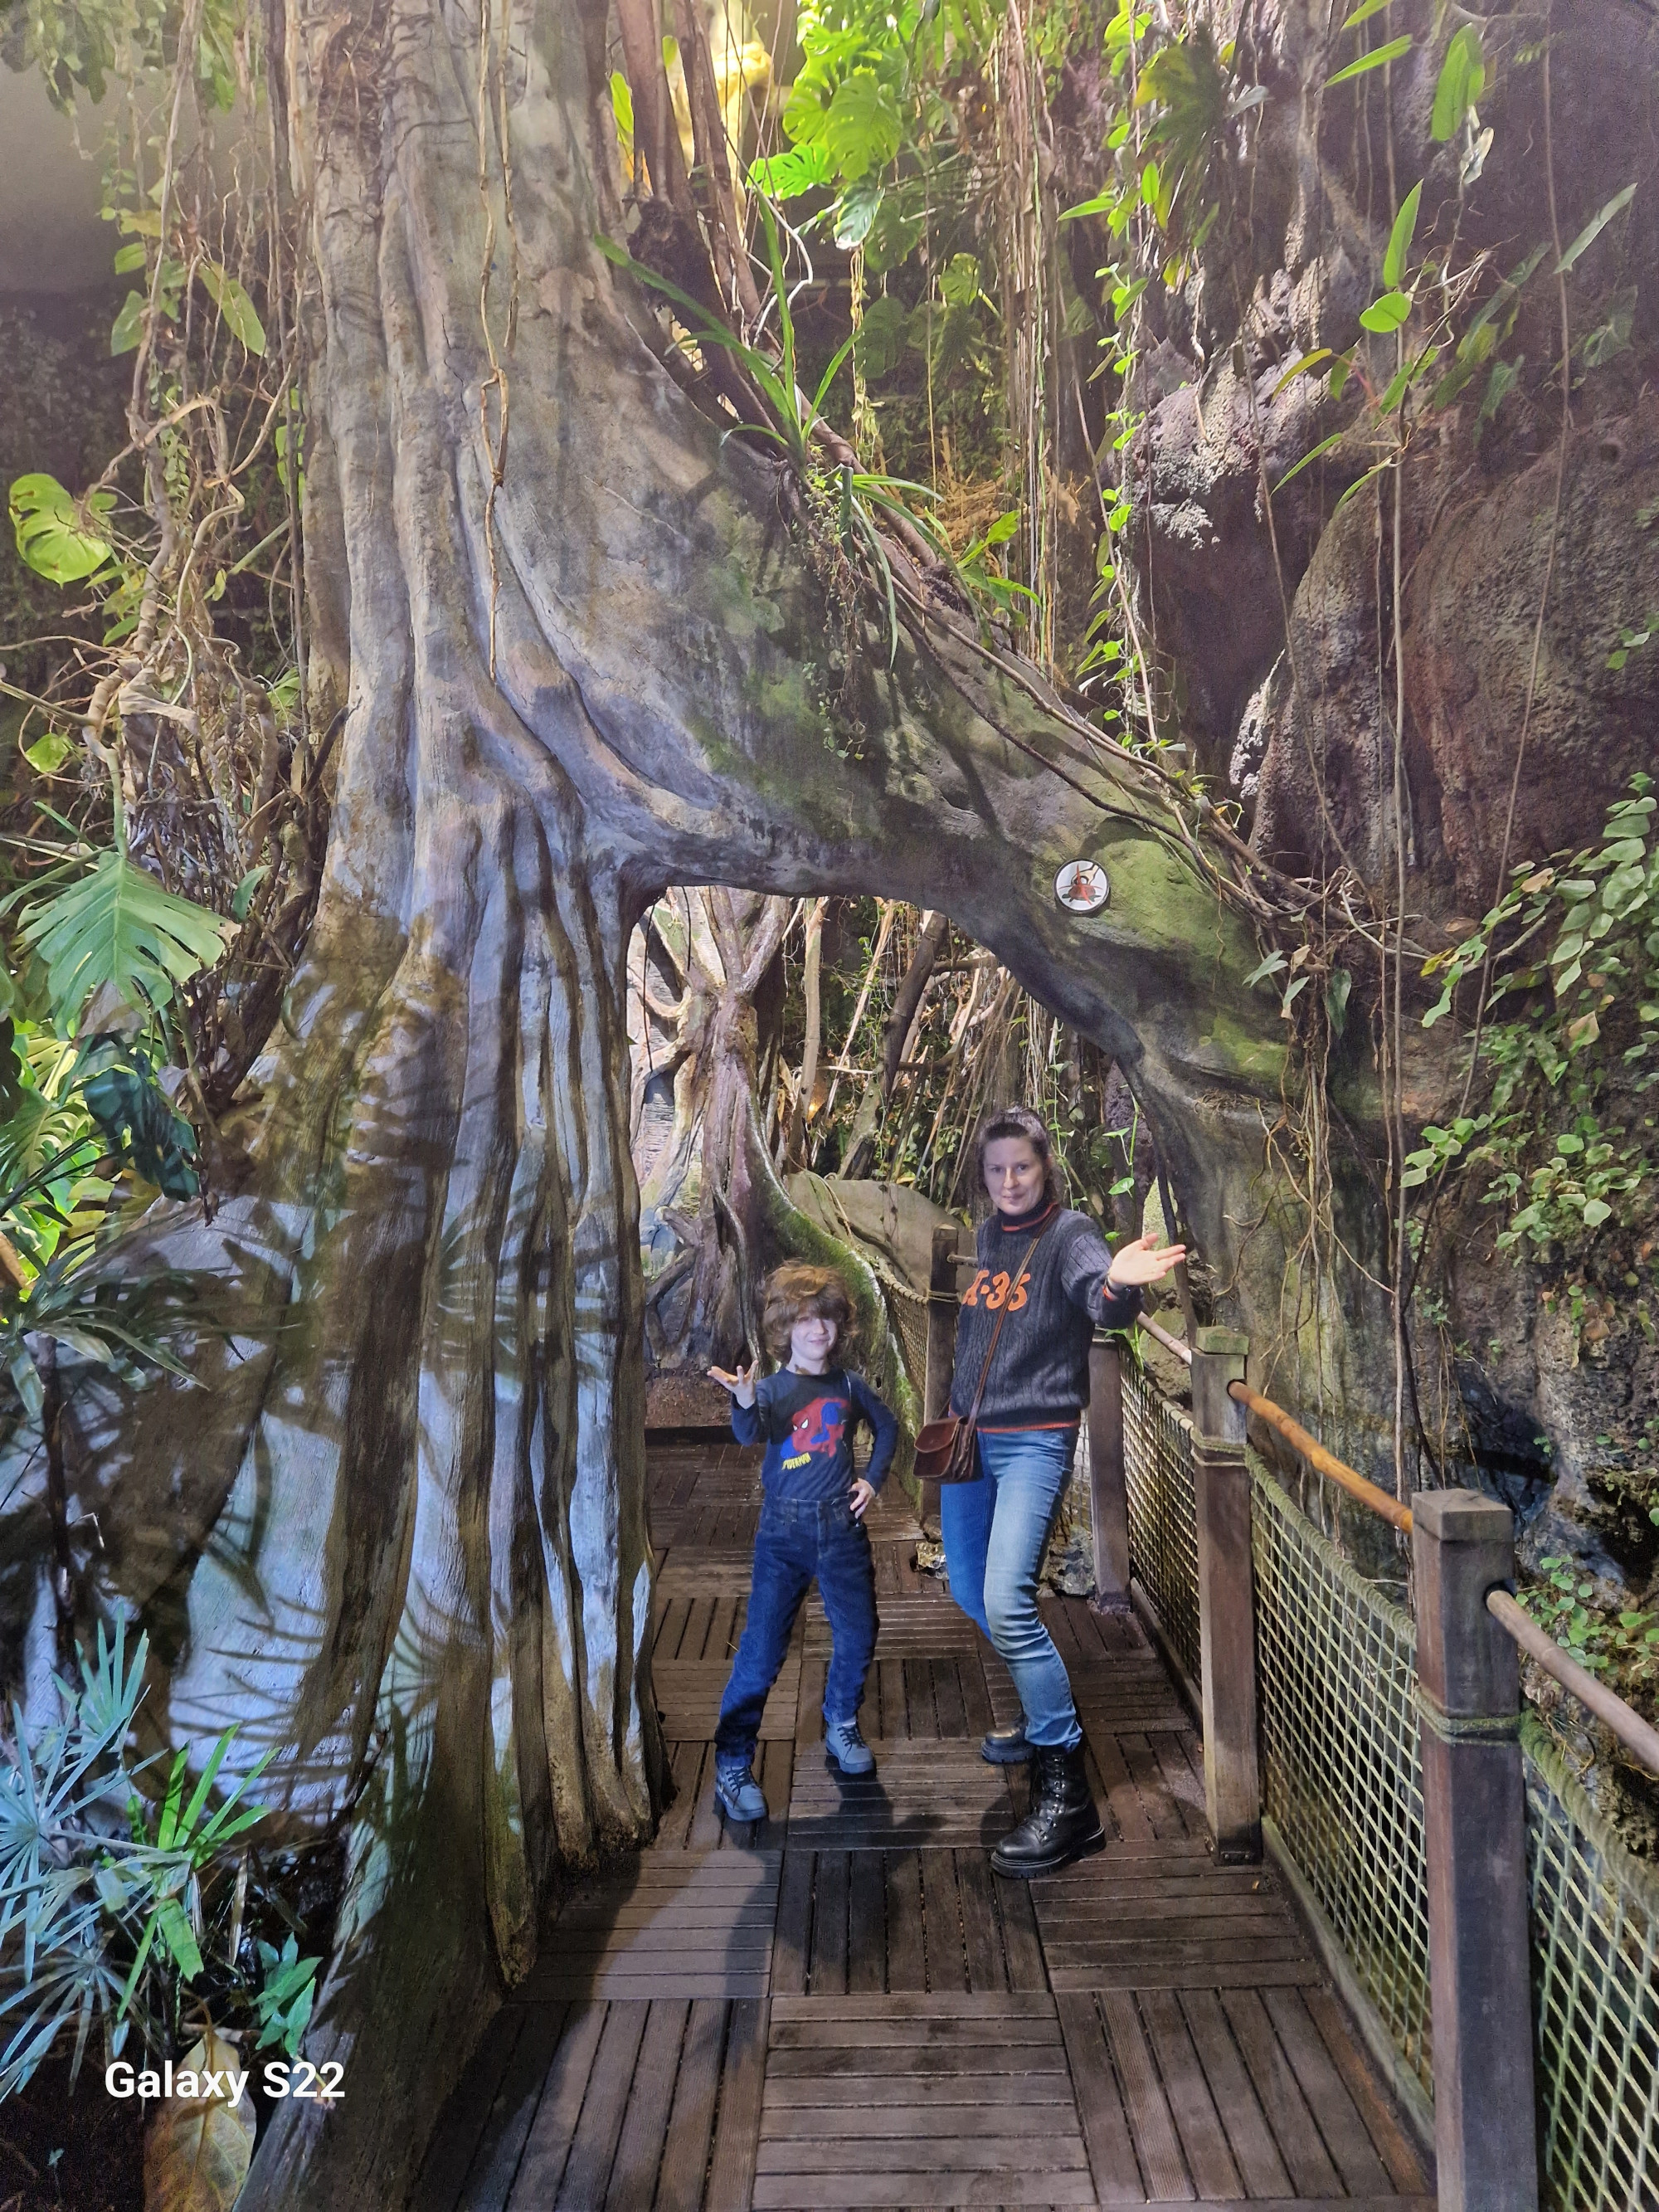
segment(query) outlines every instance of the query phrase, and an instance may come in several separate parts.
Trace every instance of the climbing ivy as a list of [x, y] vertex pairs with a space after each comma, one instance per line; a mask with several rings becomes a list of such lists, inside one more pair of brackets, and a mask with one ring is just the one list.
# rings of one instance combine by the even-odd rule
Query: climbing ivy
[[1484, 1179], [1483, 1203], [1500, 1210], [1499, 1247], [1577, 1257], [1601, 1230], [1634, 1229], [1651, 1220], [1659, 1188], [1659, 1123], [1647, 1108], [1659, 1074], [1659, 853], [1654, 839], [1652, 778], [1638, 773], [1626, 796], [1610, 810], [1600, 844], [1542, 866], [1516, 867], [1508, 890], [1463, 944], [1426, 963], [1442, 980], [1441, 997], [1422, 1018], [1429, 1027], [1451, 1013], [1461, 986], [1484, 975], [1489, 978], [1483, 1059], [1490, 1073], [1485, 1112], [1425, 1133], [1425, 1146], [1407, 1159], [1406, 1183], [1421, 1187], [1454, 1159]]

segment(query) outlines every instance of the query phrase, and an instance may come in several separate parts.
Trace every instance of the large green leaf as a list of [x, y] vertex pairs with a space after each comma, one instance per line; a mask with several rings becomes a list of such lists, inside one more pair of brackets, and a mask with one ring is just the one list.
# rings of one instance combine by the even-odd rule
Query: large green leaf
[[860, 72], [848, 77], [836, 88], [825, 113], [823, 136], [843, 179], [849, 183], [872, 168], [882, 168], [896, 153], [902, 133], [902, 119], [893, 95], [872, 74]]
[[18, 477], [11, 486], [9, 506], [19, 554], [27, 568], [62, 586], [91, 576], [112, 557], [112, 547], [89, 523], [96, 523], [113, 503], [110, 493], [93, 493], [82, 509], [71, 494], [50, 474], [37, 472]]
[[1362, 311], [1359, 319], [1361, 325], [1368, 331], [1386, 335], [1401, 328], [1409, 317], [1413, 302], [1407, 294], [1396, 290], [1383, 295]]
[[112, 356], [118, 356], [136, 349], [142, 338], [143, 320], [147, 302], [143, 294], [130, 289], [116, 318], [111, 332], [110, 349]]
[[147, 1056], [137, 1048], [129, 1048], [126, 1060], [113, 1060], [84, 1081], [82, 1097], [112, 1152], [129, 1152], [139, 1173], [169, 1196], [184, 1199], [194, 1196], [199, 1185], [194, 1163], [197, 1143], [190, 1122], [173, 1111], [156, 1081]]
[[1393, 227], [1385, 255], [1382, 279], [1385, 288], [1393, 289], [1401, 283], [1413, 240], [1421, 198], [1422, 184], [1420, 179], [1412, 189], [1400, 209]]
[[87, 876], [31, 903], [21, 916], [21, 939], [46, 960], [54, 1017], [61, 1024], [73, 1024], [92, 994], [108, 985], [139, 1012], [167, 1006], [175, 988], [220, 957], [229, 926], [195, 902], [170, 893], [118, 849], [110, 849]]
[[902, 301], [883, 294], [866, 307], [855, 343], [859, 365], [866, 378], [877, 379], [890, 374], [902, 356], [908, 317]]
[[205, 259], [198, 264], [198, 273], [233, 335], [239, 339], [249, 353], [263, 356], [267, 347], [264, 329], [247, 293], [238, 280], [216, 263]]
[[814, 188], [829, 185], [835, 179], [835, 163], [828, 147], [822, 140], [815, 140], [755, 162], [749, 173], [754, 188], [778, 201], [786, 201]]

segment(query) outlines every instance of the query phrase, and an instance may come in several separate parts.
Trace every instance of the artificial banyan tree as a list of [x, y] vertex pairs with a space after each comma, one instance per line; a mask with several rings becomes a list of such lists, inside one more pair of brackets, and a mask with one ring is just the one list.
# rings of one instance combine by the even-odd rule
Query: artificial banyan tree
[[[230, 1766], [275, 1748], [258, 1789], [295, 1836], [349, 1832], [349, 1886], [307, 2053], [348, 2065], [343, 2106], [283, 2106], [258, 2151], [248, 2207], [399, 2204], [459, 2055], [534, 1960], [538, 1923], [561, 1866], [647, 1836], [665, 1780], [647, 1662], [652, 1566], [643, 1497], [643, 1277], [630, 1144], [626, 952], [635, 925], [668, 884], [726, 884], [769, 897], [874, 893], [946, 915], [1127, 1071], [1223, 1304], [1289, 1376], [1377, 1404], [1389, 1358], [1376, 1086], [1358, 1024], [1334, 1052], [1352, 1143], [1327, 1148], [1339, 1237], [1310, 1279], [1306, 1214], [1269, 1159], [1303, 1074], [1275, 997], [1244, 987], [1297, 893], [1160, 762], [1109, 744], [981, 623], [923, 536], [878, 507], [850, 537], [836, 515], [851, 456], [833, 440], [792, 443], [697, 316], [753, 317], [753, 270], [733, 245], [729, 179], [684, 163], [636, 7], [621, 9], [641, 159], [625, 205], [609, 93], [606, 9], [583, 0], [482, 16], [437, 0], [290, 0], [275, 44], [289, 189], [307, 209], [316, 273], [304, 512], [313, 718], [345, 709], [326, 866], [314, 924], [274, 1037], [220, 1128], [216, 1200], [158, 1207], [125, 1261], [191, 1279], [204, 1313], [188, 1356], [203, 1389], [78, 1386], [66, 1478], [98, 1535], [82, 1547], [77, 1605], [141, 1613], [153, 1635], [147, 1729], [179, 1743], [241, 1721]], [[1104, 864], [1110, 902], [1085, 918], [1056, 902], [1056, 874], [1083, 856]], [[7, 1557], [45, 1556], [44, 1503], [27, 1480], [14, 1500]]]

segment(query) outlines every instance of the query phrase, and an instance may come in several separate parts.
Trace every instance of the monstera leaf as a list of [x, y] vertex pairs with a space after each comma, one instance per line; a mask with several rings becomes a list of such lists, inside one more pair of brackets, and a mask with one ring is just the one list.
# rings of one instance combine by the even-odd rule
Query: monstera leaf
[[46, 963], [53, 1012], [60, 1023], [73, 1023], [92, 994], [108, 985], [141, 1013], [168, 1005], [174, 989], [219, 958], [230, 926], [196, 903], [169, 892], [132, 860], [119, 843], [101, 856], [88, 875], [31, 903], [23, 912], [20, 935]]
[[49, 474], [36, 472], [18, 477], [11, 485], [9, 503], [19, 556], [30, 568], [61, 586], [94, 574], [112, 556], [112, 546], [94, 526], [114, 504], [112, 493], [94, 492], [82, 507], [64, 487]]

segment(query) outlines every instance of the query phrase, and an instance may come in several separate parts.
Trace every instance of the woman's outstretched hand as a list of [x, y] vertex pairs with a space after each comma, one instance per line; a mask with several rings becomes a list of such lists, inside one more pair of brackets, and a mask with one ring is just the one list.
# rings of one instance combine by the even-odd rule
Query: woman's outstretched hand
[[1184, 1244], [1158, 1248], [1153, 1236], [1146, 1235], [1122, 1247], [1113, 1258], [1107, 1279], [1109, 1287], [1124, 1288], [1146, 1285], [1160, 1278], [1187, 1256]]
[[750, 1407], [756, 1403], [755, 1366], [752, 1363], [748, 1369], [740, 1368], [733, 1373], [712, 1365], [707, 1371], [709, 1376], [725, 1388], [739, 1407]]

